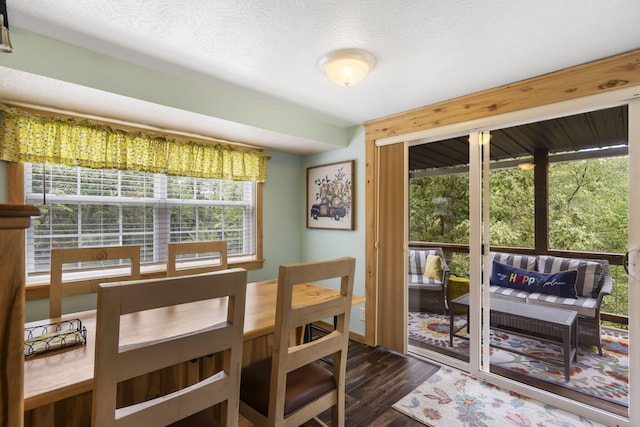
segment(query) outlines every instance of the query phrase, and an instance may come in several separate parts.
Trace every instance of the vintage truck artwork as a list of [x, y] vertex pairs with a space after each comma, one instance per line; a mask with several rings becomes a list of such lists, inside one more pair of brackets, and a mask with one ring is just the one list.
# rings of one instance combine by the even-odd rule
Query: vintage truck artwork
[[338, 221], [346, 215], [346, 208], [342, 200], [342, 199], [336, 197], [331, 201], [326, 198], [322, 199], [321, 203], [312, 205], [311, 210], [311, 217], [316, 220], [320, 217], [330, 217]]
[[353, 221], [351, 213], [352, 207], [352, 191], [353, 161], [345, 162], [308, 168], [307, 173], [307, 182], [308, 210], [307, 227], [312, 228], [353, 229]]

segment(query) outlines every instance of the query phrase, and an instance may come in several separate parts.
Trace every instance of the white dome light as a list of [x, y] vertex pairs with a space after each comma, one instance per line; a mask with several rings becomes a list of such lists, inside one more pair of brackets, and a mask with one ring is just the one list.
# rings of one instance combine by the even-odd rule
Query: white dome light
[[369, 72], [373, 67], [375, 63], [375, 58], [368, 52], [358, 49], [344, 49], [329, 53], [321, 58], [319, 64], [320, 68], [327, 76], [331, 80], [335, 83], [342, 86], [353, 86], [362, 80]]

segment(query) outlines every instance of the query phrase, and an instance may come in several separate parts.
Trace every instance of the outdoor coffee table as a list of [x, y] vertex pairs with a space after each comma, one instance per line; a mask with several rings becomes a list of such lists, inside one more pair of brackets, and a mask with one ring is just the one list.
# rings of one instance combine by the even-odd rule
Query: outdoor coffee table
[[[563, 352], [565, 380], [570, 381], [571, 360], [577, 360], [577, 315], [575, 311], [529, 303], [515, 301], [492, 296], [490, 306], [490, 323], [492, 328], [500, 329], [500, 328], [525, 334], [530, 334], [547, 341], [558, 342], [562, 344]], [[460, 338], [469, 339], [466, 337], [456, 335], [456, 333], [469, 325], [469, 294], [465, 294], [450, 301], [450, 346], [453, 346], [454, 335]], [[467, 306], [467, 324], [458, 328], [454, 328], [455, 306]], [[525, 353], [510, 348], [506, 348], [494, 345], [494, 347], [530, 357]], [[536, 357], [541, 360], [552, 363], [560, 363], [556, 360]]]

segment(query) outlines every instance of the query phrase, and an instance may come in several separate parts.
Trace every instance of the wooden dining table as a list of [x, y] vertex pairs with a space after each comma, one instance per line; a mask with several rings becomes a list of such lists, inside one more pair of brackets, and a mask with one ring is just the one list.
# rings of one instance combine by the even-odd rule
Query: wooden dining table
[[[28, 327], [64, 320], [79, 319], [88, 332], [86, 344], [26, 358], [24, 365], [24, 397], [25, 425], [34, 427], [61, 425], [60, 420], [64, 419], [64, 425], [83, 425], [90, 414], [90, 396], [93, 386], [96, 316], [96, 311], [92, 310], [64, 315], [59, 318], [27, 323]], [[121, 344], [125, 344], [187, 332], [226, 320], [226, 299], [217, 299], [159, 309], [121, 317]], [[244, 334], [243, 365], [269, 357], [275, 322], [277, 279], [247, 283]], [[293, 297], [294, 307], [326, 300], [336, 296], [338, 291], [315, 284], [302, 284], [295, 287]], [[352, 305], [364, 303], [364, 297], [353, 295]], [[203, 368], [195, 365], [193, 375], [197, 375]], [[70, 417], [78, 420], [71, 422]]]

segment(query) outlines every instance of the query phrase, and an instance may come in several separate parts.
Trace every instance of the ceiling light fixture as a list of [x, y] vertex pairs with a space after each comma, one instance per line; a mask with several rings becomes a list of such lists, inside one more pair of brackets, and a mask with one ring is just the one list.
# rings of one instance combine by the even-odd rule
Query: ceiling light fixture
[[9, 36], [9, 30], [6, 0], [0, 0], [0, 19], [2, 22], [2, 26], [0, 30], [0, 52], [13, 53], [13, 48]]
[[319, 62], [320, 69], [325, 73], [330, 80], [337, 84], [345, 87], [354, 85], [361, 81], [369, 72], [373, 67], [375, 63], [375, 59], [373, 55], [366, 51], [358, 49], [342, 49], [330, 53], [322, 57]]
[[522, 163], [518, 164], [518, 166], [521, 170], [525, 170], [525, 171], [533, 169], [535, 166], [535, 164], [530, 162], [524, 162], [526, 163]]
[[491, 134], [487, 132], [482, 132], [481, 134], [480, 145], [483, 146], [489, 144], [492, 138], [492, 134]]

